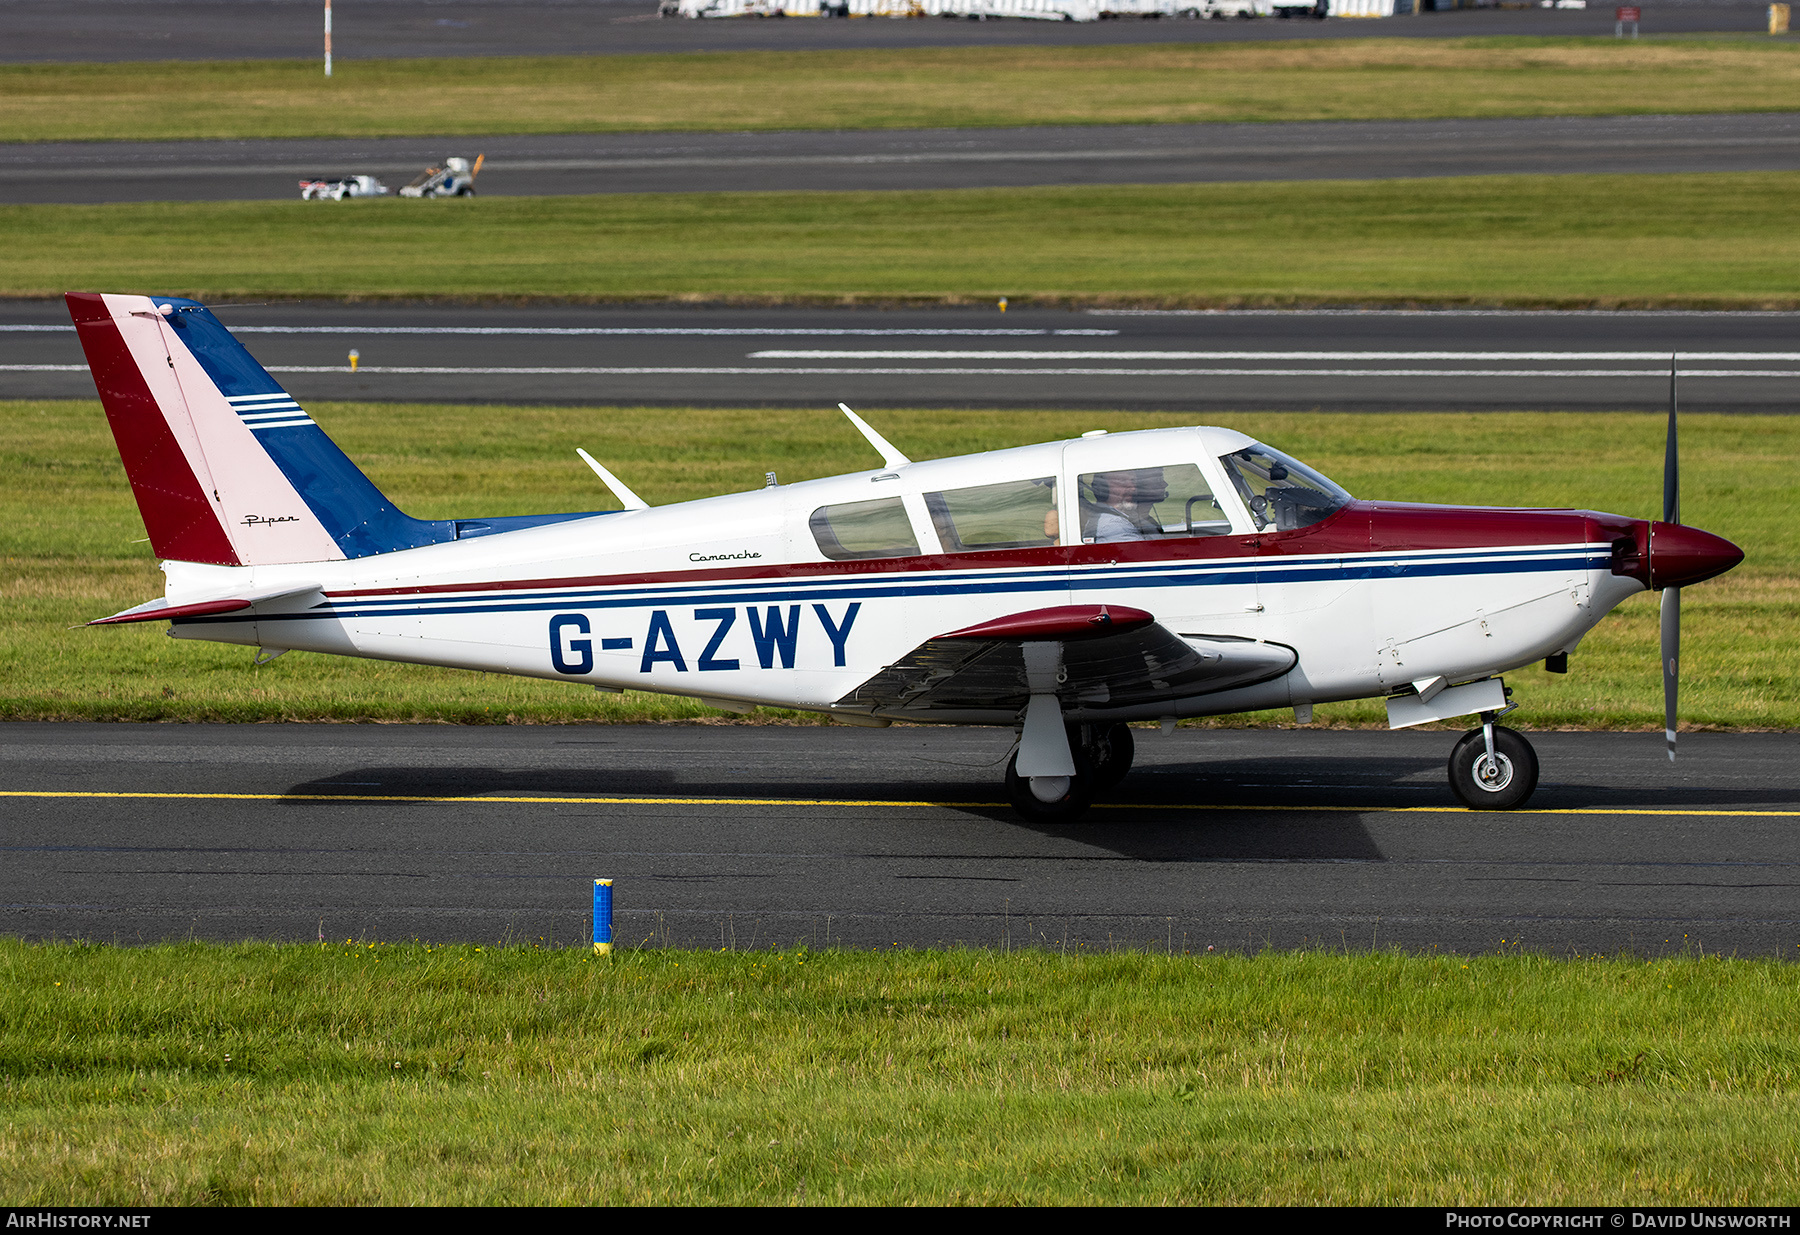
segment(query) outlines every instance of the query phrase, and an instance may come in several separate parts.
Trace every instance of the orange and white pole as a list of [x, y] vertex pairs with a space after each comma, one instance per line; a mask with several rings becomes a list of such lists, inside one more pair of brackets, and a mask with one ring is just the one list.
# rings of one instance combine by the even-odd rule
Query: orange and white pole
[[324, 30], [323, 34], [324, 66], [324, 75], [328, 78], [332, 76], [332, 5], [331, 0], [324, 0]]

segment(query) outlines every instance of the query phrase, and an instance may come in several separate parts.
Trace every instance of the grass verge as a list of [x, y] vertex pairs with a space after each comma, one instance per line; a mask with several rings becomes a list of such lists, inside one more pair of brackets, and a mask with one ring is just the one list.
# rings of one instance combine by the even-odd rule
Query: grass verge
[[1794, 1147], [1800, 990], [1782, 961], [1296, 954], [1262, 956], [944, 952], [623, 952], [606, 962], [579, 951], [356, 943], [114, 948], [0, 942], [0, 1153], [11, 1205], [930, 1203], [1039, 1204], [1782, 1205], [1800, 1200], [1800, 1158]]
[[0, 68], [0, 141], [514, 134], [654, 130], [828, 129], [1779, 111], [1800, 106], [1800, 48], [1787, 41], [1717, 36], [1699, 39], [1385, 39], [1065, 48], [1041, 47], [713, 53], [584, 57], [342, 61], [328, 81], [313, 61], [8, 65]]
[[433, 297], [784, 301], [951, 301], [992, 300], [1188, 305], [1433, 302], [1553, 306], [1785, 307], [1800, 304], [1800, 237], [1787, 220], [1800, 172], [1640, 176], [1520, 176], [1411, 180], [929, 191], [669, 194], [430, 201], [165, 203], [82, 206], [0, 206], [0, 227], [11, 243], [0, 271], [0, 295], [48, 295], [80, 289], [190, 294], [202, 298]]
[[[71, 630], [72, 626], [160, 595], [162, 586], [101, 410], [92, 401], [0, 402], [0, 595], [0, 718], [200, 721], [337, 720], [540, 722], [691, 720], [719, 715], [693, 701], [648, 695], [604, 696], [558, 683], [294, 653], [259, 669], [247, 648], [165, 640], [159, 626]], [[587, 509], [605, 505], [573, 448], [585, 444], [652, 502], [664, 503], [757, 487], [769, 469], [792, 481], [867, 467], [867, 447], [834, 411], [309, 404], [309, 410], [404, 510], [423, 517], [467, 517]], [[1684, 595], [1683, 718], [1704, 727], [1800, 728], [1800, 631], [1793, 619], [1800, 592], [1800, 419], [1690, 415], [1684, 418], [1684, 512], [1689, 522], [1734, 539], [1749, 555], [1741, 568]], [[1443, 503], [1587, 507], [1644, 517], [1660, 510], [1661, 418], [1634, 414], [1414, 414], [1345, 416], [1259, 413], [1211, 417], [1296, 453], [1361, 496]], [[1656, 598], [1645, 594], [1626, 603], [1586, 638], [1566, 677], [1531, 668], [1512, 675], [1526, 727], [1661, 727]], [[1099, 424], [1115, 430], [1193, 423], [1193, 416], [1127, 413], [911, 410], [881, 412], [880, 429], [915, 459], [1072, 437]], [[1321, 723], [1382, 724], [1379, 702], [1321, 706]], [[1268, 713], [1228, 723], [1291, 722], [1291, 713]]]

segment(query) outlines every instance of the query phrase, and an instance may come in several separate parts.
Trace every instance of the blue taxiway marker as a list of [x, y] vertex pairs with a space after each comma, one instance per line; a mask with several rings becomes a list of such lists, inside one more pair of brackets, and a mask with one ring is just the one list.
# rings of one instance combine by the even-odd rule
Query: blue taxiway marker
[[612, 879], [595, 879], [593, 893], [593, 944], [596, 955], [606, 955], [611, 953], [613, 936], [613, 900]]

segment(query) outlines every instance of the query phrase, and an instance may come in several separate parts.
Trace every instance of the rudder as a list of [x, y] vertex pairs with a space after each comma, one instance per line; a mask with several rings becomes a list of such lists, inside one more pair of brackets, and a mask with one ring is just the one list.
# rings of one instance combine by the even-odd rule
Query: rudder
[[70, 292], [66, 298], [154, 550], [162, 558], [237, 565], [255, 565], [354, 558], [457, 539], [453, 521], [415, 519], [398, 510], [319, 428], [299, 405], [204, 306], [187, 299]]

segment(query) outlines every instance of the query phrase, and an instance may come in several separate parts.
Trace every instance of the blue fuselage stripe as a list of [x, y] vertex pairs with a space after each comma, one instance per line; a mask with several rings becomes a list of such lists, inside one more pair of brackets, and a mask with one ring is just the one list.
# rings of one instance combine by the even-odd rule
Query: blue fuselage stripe
[[606, 610], [708, 604], [751, 605], [896, 598], [1257, 585], [1603, 570], [1610, 566], [1610, 550], [1584, 549], [1481, 551], [1478, 557], [1421, 556], [1311, 560], [1242, 559], [1227, 563], [1172, 563], [1154, 567], [1065, 568], [1009, 574], [952, 575], [933, 579], [812, 579], [789, 582], [734, 580], [676, 588], [650, 586], [559, 593], [546, 591], [465, 597], [409, 596], [332, 601], [304, 613], [268, 615], [230, 614], [188, 620], [199, 623], [287, 620], [482, 615], [567, 610]]
[[[1103, 586], [1205, 586], [1246, 582], [1275, 583], [1337, 577], [1349, 579], [1449, 573], [1511, 573], [1510, 558], [1523, 570], [1606, 568], [1611, 558], [1594, 550], [1568, 549], [1463, 553], [1457, 556], [1357, 557], [1303, 560], [1281, 559], [1238, 559], [1222, 562], [1170, 562], [1121, 567], [1062, 567], [1029, 571], [948, 573], [938, 576], [902, 576], [893, 584], [878, 583], [882, 576], [807, 579], [793, 582], [725, 580], [678, 585], [633, 585], [600, 589], [515, 591], [506, 596], [507, 603], [595, 601], [655, 604], [726, 598], [732, 588], [795, 588], [794, 599], [842, 596], [895, 595], [894, 587], [907, 588], [907, 594], [933, 595], [982, 590], [991, 582], [1034, 591], [1067, 586], [1087, 590]], [[440, 594], [428, 599], [417, 594], [338, 601], [366, 615], [386, 609], [406, 613], [419, 604], [484, 603], [484, 596], [452, 597]]]

